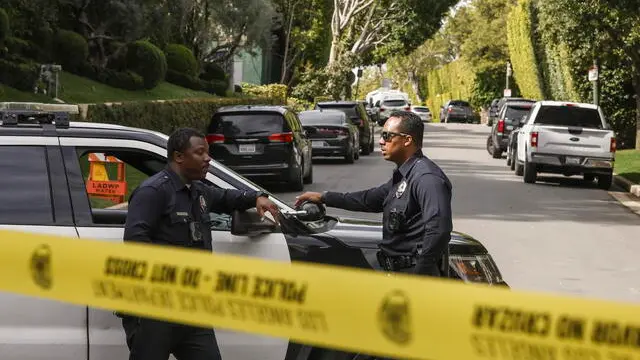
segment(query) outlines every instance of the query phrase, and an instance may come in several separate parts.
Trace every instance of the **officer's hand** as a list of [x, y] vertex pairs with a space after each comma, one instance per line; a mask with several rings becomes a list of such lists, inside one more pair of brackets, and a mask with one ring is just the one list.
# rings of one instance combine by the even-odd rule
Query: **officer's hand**
[[306, 201], [310, 201], [316, 203], [320, 203], [322, 202], [321, 198], [322, 194], [317, 192], [306, 192], [296, 197], [296, 201], [294, 205], [294, 208], [298, 206], [302, 203]]
[[279, 209], [276, 204], [266, 197], [261, 196], [256, 199], [256, 208], [258, 213], [261, 217], [264, 216], [265, 212], [270, 212], [273, 217], [277, 224], [278, 223], [279, 215]]

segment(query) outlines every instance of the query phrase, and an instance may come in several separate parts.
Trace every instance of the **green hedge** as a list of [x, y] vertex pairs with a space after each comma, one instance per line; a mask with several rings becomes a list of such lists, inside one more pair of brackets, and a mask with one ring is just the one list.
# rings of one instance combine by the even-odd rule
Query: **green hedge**
[[8, 61], [0, 58], [0, 83], [14, 88], [20, 90], [28, 92], [33, 92], [39, 77], [40, 70], [38, 65], [34, 63], [20, 63]]
[[126, 63], [127, 63], [127, 69], [134, 71], [144, 79], [144, 84], [146, 89], [154, 89], [159, 83], [165, 79], [167, 68], [167, 61], [164, 53], [156, 46], [150, 42], [145, 40], [140, 40], [132, 43], [128, 44]]
[[97, 104], [89, 105], [86, 116], [86, 121], [102, 123], [108, 123], [141, 128], [158, 131], [165, 134], [169, 134], [180, 127], [192, 127], [201, 130], [205, 130], [212, 115], [220, 106], [251, 104], [282, 104], [277, 100], [265, 98], [213, 98], [211, 99], [197, 99], [166, 101], [140, 102], [132, 102], [108, 105], [104, 104]]
[[165, 53], [168, 69], [173, 71], [195, 77], [198, 73], [198, 63], [192, 51], [186, 46], [179, 44], [170, 44], [166, 46], [164, 53]]
[[435, 70], [430, 71], [427, 75], [427, 98], [426, 103], [434, 116], [434, 119], [439, 119], [440, 107], [447, 101], [453, 99], [457, 99], [470, 101], [475, 83], [475, 77], [468, 64], [460, 59], [443, 66]]
[[531, 0], [519, 0], [509, 13], [507, 23], [507, 37], [511, 62], [513, 69], [513, 75], [516, 80], [521, 92], [522, 96], [534, 99], [544, 99], [542, 83], [536, 60], [531, 35], [532, 28], [531, 21]]

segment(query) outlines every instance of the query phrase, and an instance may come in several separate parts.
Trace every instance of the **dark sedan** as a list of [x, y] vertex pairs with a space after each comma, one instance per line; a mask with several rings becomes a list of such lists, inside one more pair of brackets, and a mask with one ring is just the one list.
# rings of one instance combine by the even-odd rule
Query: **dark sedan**
[[336, 110], [320, 110], [301, 111], [298, 115], [308, 138], [312, 141], [312, 156], [326, 156], [330, 157], [337, 156], [344, 157], [345, 161], [352, 164], [359, 156], [358, 146], [359, 142], [358, 136], [359, 132], [357, 126], [351, 123], [344, 112]]

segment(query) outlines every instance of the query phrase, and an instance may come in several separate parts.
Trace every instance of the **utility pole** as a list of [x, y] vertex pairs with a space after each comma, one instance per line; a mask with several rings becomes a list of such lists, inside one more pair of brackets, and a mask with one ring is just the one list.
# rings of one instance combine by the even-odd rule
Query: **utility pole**
[[510, 61], [507, 61], [506, 76], [506, 84], [503, 96], [506, 97], [510, 97], [511, 95], [511, 90], [509, 87], [509, 79], [512, 74], [512, 70]]
[[599, 70], [597, 58], [594, 58], [594, 62], [593, 66], [589, 69], [588, 76], [589, 81], [591, 81], [593, 86], [593, 102], [597, 107], [599, 104]]

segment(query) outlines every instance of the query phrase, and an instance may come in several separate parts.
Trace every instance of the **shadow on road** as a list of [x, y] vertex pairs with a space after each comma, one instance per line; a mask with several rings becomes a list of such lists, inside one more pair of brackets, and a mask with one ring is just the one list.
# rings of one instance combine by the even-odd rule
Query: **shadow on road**
[[[640, 221], [636, 216], [625, 216], [626, 208], [610, 197], [607, 192], [598, 188], [595, 182], [587, 184], [578, 177], [561, 177], [542, 174], [536, 184], [527, 184], [512, 172], [508, 172], [504, 162], [497, 160], [495, 165], [455, 160], [437, 160], [438, 164], [444, 169], [454, 185], [453, 194], [453, 209], [455, 218], [490, 219], [508, 221], [569, 221], [611, 224], [638, 225]], [[616, 208], [612, 208], [611, 204], [616, 204]]]

